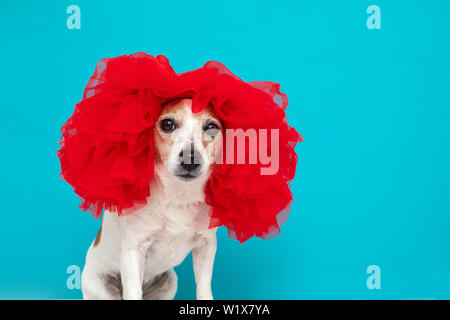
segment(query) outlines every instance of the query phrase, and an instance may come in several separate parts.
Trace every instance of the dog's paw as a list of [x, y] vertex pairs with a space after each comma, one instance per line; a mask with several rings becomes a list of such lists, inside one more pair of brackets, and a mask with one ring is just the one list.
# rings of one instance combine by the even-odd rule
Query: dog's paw
[[213, 298], [211, 290], [197, 290], [197, 300], [213, 300]]

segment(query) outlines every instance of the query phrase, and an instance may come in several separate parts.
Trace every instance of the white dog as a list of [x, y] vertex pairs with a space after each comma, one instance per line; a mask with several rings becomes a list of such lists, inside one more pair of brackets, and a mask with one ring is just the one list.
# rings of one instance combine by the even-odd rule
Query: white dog
[[102, 226], [87, 253], [85, 266], [82, 275], [82, 290], [84, 299], [174, 299], [177, 287], [177, 277], [173, 269], [192, 251], [197, 299], [212, 299], [211, 282], [216, 246], [216, 228], [208, 229], [210, 218], [208, 214], [210, 207], [205, 203], [203, 189], [209, 178], [216, 153], [222, 145], [223, 128], [210, 107], [194, 115], [191, 110], [192, 99], [178, 99], [165, 105], [154, 129], [155, 149], [155, 173], [151, 185], [151, 194], [145, 206], [128, 215], [120, 217], [114, 212], [105, 211]]

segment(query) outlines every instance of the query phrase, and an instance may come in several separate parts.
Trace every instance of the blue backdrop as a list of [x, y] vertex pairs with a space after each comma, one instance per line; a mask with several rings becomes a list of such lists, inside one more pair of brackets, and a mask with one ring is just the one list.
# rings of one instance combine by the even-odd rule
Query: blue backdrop
[[[263, 80], [279, 82], [289, 97], [288, 117], [305, 139], [297, 148], [300, 160], [292, 187], [295, 199], [290, 216], [279, 237], [269, 240], [253, 239], [243, 244], [229, 238], [222, 227], [219, 232], [219, 245], [212, 284], [215, 299], [380, 299], [450, 298], [450, 143], [450, 36], [450, 1], [400, 1], [364, 0], [342, 1], [227, 1], [221, 4], [209, 1], [59, 1], [2, 1], [0, 5], [0, 106], [1, 178], [0, 191], [2, 202], [0, 233], [0, 298], [81, 298], [81, 290], [67, 288], [67, 268], [71, 265], [83, 266], [85, 254], [101, 223], [77, 208], [80, 202], [69, 185], [59, 178], [59, 162], [56, 155], [61, 126], [72, 113], [98, 60], [139, 51], [166, 55], [177, 73], [200, 67], [208, 60], [221, 61], [246, 81]], [[178, 298], [195, 298], [191, 256], [176, 270], [179, 277]], [[66, 8], [73, 3], [81, 8], [81, 29], [68, 29]], [[368, 6], [375, 4], [381, 9], [381, 29], [370, 30], [366, 24]], [[381, 271], [381, 288], [370, 290], [366, 284], [369, 265], [378, 265]]]

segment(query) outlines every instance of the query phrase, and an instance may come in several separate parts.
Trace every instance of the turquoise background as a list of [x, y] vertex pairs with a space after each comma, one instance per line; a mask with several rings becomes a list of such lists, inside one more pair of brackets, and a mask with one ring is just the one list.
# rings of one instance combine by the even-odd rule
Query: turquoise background
[[[166, 55], [177, 72], [192, 70], [210, 59], [222, 62], [245, 81], [264, 80], [279, 82], [289, 97], [288, 117], [305, 139], [297, 148], [300, 158], [296, 179], [292, 183], [295, 200], [290, 216], [279, 237], [269, 240], [253, 239], [243, 244], [229, 238], [222, 227], [219, 232], [219, 244], [212, 286], [216, 299], [450, 299], [450, 34], [450, 1], [383, 1], [379, 0], [327, 1], [208, 1], [61, 1], [1, 1], [0, 6], [0, 142], [2, 147], [0, 189], [2, 203], [0, 231], [0, 298], [81, 299], [81, 290], [69, 290], [66, 286], [68, 265], [83, 266], [85, 254], [101, 223], [77, 208], [80, 202], [69, 185], [59, 178], [59, 162], [56, 155], [61, 126], [72, 113], [98, 60], [139, 51]], [[195, 298], [191, 256], [176, 270], [179, 277], [178, 298]], [[373, 3], [381, 7], [381, 30], [368, 30], [366, 8]], [[81, 30], [68, 30], [66, 9], [71, 3], [81, 7]], [[377, 264], [381, 269], [381, 290], [368, 290], [366, 267]]]

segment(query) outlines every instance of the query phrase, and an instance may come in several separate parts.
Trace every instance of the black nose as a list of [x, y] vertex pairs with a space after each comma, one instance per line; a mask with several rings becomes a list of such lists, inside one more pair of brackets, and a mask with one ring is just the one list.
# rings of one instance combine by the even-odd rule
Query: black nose
[[191, 171], [195, 170], [197, 168], [201, 165], [201, 156], [199, 152], [194, 150], [192, 147], [190, 150], [184, 150], [180, 152], [179, 156], [181, 160], [180, 164], [182, 168], [190, 172]]

